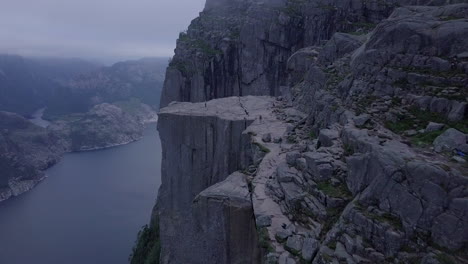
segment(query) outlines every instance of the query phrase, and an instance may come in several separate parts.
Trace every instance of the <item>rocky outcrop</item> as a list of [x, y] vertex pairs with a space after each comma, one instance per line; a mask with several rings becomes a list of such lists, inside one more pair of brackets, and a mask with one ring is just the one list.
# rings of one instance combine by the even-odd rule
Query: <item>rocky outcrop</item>
[[104, 103], [94, 106], [87, 114], [76, 114], [69, 117], [68, 120], [56, 121], [49, 126], [49, 129], [59, 136], [66, 146], [68, 151], [82, 151], [100, 149], [125, 144], [138, 140], [142, 137], [145, 123], [149, 122], [153, 122], [157, 120], [155, 112], [149, 106], [139, 103], [129, 111], [124, 111], [125, 105], [120, 106]]
[[[437, 2], [428, 0], [410, 1], [405, 0], [377, 1], [326, 0], [321, 2], [280, 0], [268, 1], [247, 0], [233, 1], [223, 1], [209, 0], [200, 16], [194, 20], [186, 32], [180, 34], [174, 56], [168, 68], [161, 101], [162, 108], [173, 101], [182, 101], [199, 102], [229, 96], [262, 95], [281, 95], [281, 86], [286, 85], [288, 76], [286, 70], [288, 58], [295, 52], [304, 47], [321, 44], [332, 37], [335, 32], [347, 32], [355, 35], [364, 34], [372, 30], [378, 22], [388, 17], [395, 7], [403, 5], [426, 4], [441, 5], [452, 1], [443, 1]], [[346, 35], [334, 38], [340, 42]]]
[[[158, 198], [158, 215], [161, 228], [161, 242], [162, 246], [161, 259], [163, 263], [206, 263], [205, 258], [209, 253], [210, 248], [206, 248], [199, 238], [201, 230], [195, 219], [197, 212], [202, 214], [203, 208], [192, 208], [194, 198], [207, 188], [226, 179], [230, 174], [247, 166], [252, 160], [250, 139], [248, 135], [241, 133], [256, 119], [269, 117], [274, 100], [266, 97], [232, 97], [203, 103], [194, 104], [188, 103], [175, 103], [161, 110], [159, 116], [158, 129], [160, 133], [163, 153], [162, 182]], [[244, 243], [255, 245], [254, 241], [242, 241], [240, 233], [232, 247], [239, 247]], [[217, 252], [226, 252], [228, 244], [221, 244]], [[219, 256], [213, 256], [212, 263], [226, 255], [224, 253]], [[247, 222], [253, 219], [253, 215], [244, 215], [249, 218], [242, 220]], [[230, 255], [233, 260], [241, 256]], [[255, 238], [251, 233], [250, 238]]]
[[[181, 34], [175, 56], [168, 71], [162, 104], [169, 106], [161, 110], [160, 136], [163, 142], [163, 182], [155, 214], [163, 231], [161, 238], [163, 263], [198, 263], [210, 246], [218, 253], [205, 263], [231, 263], [225, 256], [232, 241], [227, 228], [215, 223], [232, 223], [233, 219], [218, 212], [227, 205], [217, 204], [211, 211], [208, 197], [224, 186], [237, 190], [231, 179], [219, 184], [236, 170], [246, 175], [257, 236], [248, 238], [250, 245], [258, 245], [261, 263], [466, 263], [468, 206], [466, 202], [468, 182], [466, 162], [467, 124], [466, 108], [467, 62], [467, 4], [401, 7], [394, 10], [393, 4], [412, 4], [408, 2], [363, 3], [342, 1], [319, 7], [310, 1], [208, 1], [206, 9], [186, 33]], [[270, 110], [235, 130], [229, 129], [220, 138], [217, 123], [229, 113], [247, 118], [232, 100], [255, 102], [265, 97], [248, 97], [213, 98], [245, 94], [282, 95], [255, 110]], [[226, 143], [222, 148], [211, 147], [213, 139], [225, 141], [227, 136], [237, 143], [237, 149]], [[203, 246], [200, 250], [196, 228], [200, 224], [204, 227]], [[258, 38], [243, 39], [245, 32], [255, 32]], [[246, 216], [239, 227], [246, 228], [251, 222]], [[447, 4], [419, 0], [417, 4]], [[194, 214], [200, 210], [204, 218], [195, 219]], [[230, 168], [225, 158], [228, 154], [233, 161]], [[212, 212], [214, 217], [209, 222], [206, 216]], [[203, 200], [201, 208], [193, 207]], [[228, 168], [219, 174], [219, 167]], [[207, 221], [216, 231], [210, 231]], [[244, 107], [248, 116], [250, 107]], [[216, 232], [228, 235], [217, 236]]]
[[45, 177], [42, 171], [48, 168], [57, 162], [65, 150], [55, 134], [51, 133], [45, 129], [35, 125], [17, 114], [5, 112], [0, 112], [0, 202], [13, 196], [17, 196], [31, 189]]

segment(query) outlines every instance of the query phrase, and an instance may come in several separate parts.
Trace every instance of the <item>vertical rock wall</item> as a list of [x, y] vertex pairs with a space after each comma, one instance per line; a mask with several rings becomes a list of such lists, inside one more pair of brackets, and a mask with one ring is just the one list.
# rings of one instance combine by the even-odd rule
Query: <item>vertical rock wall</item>
[[[163, 154], [162, 167], [162, 185], [159, 192], [157, 213], [159, 217], [161, 229], [162, 258], [163, 263], [221, 263], [215, 261], [219, 255], [214, 253], [212, 261], [207, 262], [206, 258], [213, 249], [205, 246], [206, 236], [215, 235], [209, 232], [204, 235], [203, 230], [211, 225], [209, 221], [225, 221], [227, 225], [234, 220], [227, 218], [225, 220], [217, 218], [224, 215], [223, 208], [229, 211], [231, 206], [217, 205], [208, 199], [200, 199], [195, 211], [192, 207], [195, 197], [201, 192], [207, 188], [226, 179], [232, 172], [245, 168], [250, 162], [250, 136], [242, 133], [252, 122], [270, 108], [272, 104], [272, 99], [251, 97], [242, 98], [231, 97], [204, 103], [176, 103], [160, 110], [158, 127], [161, 138]], [[216, 208], [213, 212], [213, 219], [197, 220], [193, 217], [195, 212], [199, 214], [208, 213], [207, 208], [212, 206]], [[248, 215], [249, 210], [240, 208], [239, 218]], [[220, 254], [220, 258], [224, 256], [234, 259], [239, 256]], [[227, 244], [220, 243], [218, 246], [226, 249]], [[230, 241], [237, 236], [229, 231], [226, 235], [235, 236]], [[253, 214], [246, 221], [253, 220]], [[237, 239], [244, 239], [241, 235]], [[255, 243], [247, 241], [245, 243]]]

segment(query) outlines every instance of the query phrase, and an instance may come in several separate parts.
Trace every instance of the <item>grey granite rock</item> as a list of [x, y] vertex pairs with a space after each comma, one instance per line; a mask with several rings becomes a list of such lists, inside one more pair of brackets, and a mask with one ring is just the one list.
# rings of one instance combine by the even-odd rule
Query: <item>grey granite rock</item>
[[297, 159], [301, 157], [301, 155], [298, 151], [294, 151], [286, 154], [286, 161], [288, 165], [292, 166], [296, 166], [296, 163]]
[[[202, 191], [212, 185], [222, 181], [231, 173], [249, 165], [251, 145], [250, 135], [242, 133], [260, 114], [267, 118], [272, 106], [274, 99], [267, 97], [233, 97], [210, 101], [206, 103], [175, 103], [160, 110], [158, 128], [160, 133], [163, 153], [162, 168], [162, 185], [159, 192], [158, 203], [159, 220], [161, 228], [161, 258], [169, 258], [172, 263], [199, 263], [206, 258], [208, 248], [202, 249], [195, 242], [199, 239], [191, 209], [193, 199]], [[205, 263], [220, 263], [213, 260]], [[218, 221], [215, 217], [212, 221]]]
[[438, 152], [449, 152], [467, 143], [467, 136], [463, 133], [455, 129], [451, 128], [435, 139], [433, 143], [435, 151]]
[[[253, 220], [253, 210], [250, 198], [250, 194], [245, 175], [241, 173], [235, 172], [225, 180], [210, 187], [201, 192], [194, 200], [193, 205], [194, 222], [189, 223], [193, 226], [197, 240], [192, 242], [191, 247], [199, 250], [192, 256], [192, 261], [210, 263], [253, 263], [259, 256], [257, 241], [251, 234], [256, 232], [255, 222]], [[189, 237], [191, 234], [184, 234]], [[227, 211], [231, 213], [226, 214]]]
[[442, 130], [445, 126], [446, 125], [438, 123], [432, 122], [430, 122], [427, 126], [425, 130], [425, 133], [429, 133], [431, 132], [438, 131]]
[[301, 257], [306, 261], [311, 261], [312, 259], [315, 255], [319, 248], [319, 244], [317, 240], [313, 238], [305, 238], [303, 244]]
[[321, 129], [319, 135], [319, 141], [323, 147], [329, 147], [333, 145], [334, 140], [338, 139], [339, 138], [339, 134], [338, 131], [329, 129]]
[[293, 235], [293, 236], [288, 237], [285, 247], [288, 251], [295, 255], [300, 254], [302, 249], [304, 240], [303, 239], [301, 236], [297, 235]]

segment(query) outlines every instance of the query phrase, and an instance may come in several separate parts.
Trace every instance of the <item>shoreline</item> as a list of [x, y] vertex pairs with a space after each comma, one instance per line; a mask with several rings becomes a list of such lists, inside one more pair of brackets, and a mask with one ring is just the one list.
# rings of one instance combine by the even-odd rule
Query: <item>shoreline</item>
[[[33, 189], [47, 178], [48, 178], [46, 171], [54, 166], [59, 163], [65, 154], [98, 151], [126, 145], [139, 141], [145, 136], [143, 135], [137, 139], [123, 142], [109, 145], [108, 146], [85, 149], [74, 151], [65, 152], [57, 161], [43, 170], [39, 170], [43, 175], [37, 179], [31, 179], [16, 181], [12, 181], [19, 189], [12, 188], [11, 184], [7, 187], [0, 188], [0, 203], [21, 195], [32, 190]], [[148, 129], [148, 125], [157, 123], [157, 118], [156, 121], [152, 120], [145, 122], [145, 126], [144, 130]]]

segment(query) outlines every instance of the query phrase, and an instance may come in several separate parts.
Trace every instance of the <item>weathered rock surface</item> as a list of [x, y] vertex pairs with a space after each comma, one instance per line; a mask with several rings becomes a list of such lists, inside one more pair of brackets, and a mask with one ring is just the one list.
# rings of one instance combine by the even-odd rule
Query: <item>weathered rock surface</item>
[[436, 152], [450, 152], [467, 144], [467, 139], [468, 141], [467, 135], [455, 129], [451, 128], [450, 128], [441, 135], [434, 140], [434, 147]]
[[257, 242], [257, 235], [249, 189], [247, 184], [246, 175], [236, 172], [229, 176], [226, 180], [209, 187], [200, 193], [195, 199], [192, 206], [194, 217], [194, 221], [192, 224], [198, 239], [193, 246], [198, 248], [198, 252], [192, 252], [193, 256], [186, 256], [191, 258], [191, 263], [258, 263], [260, 258]]
[[[200, 248], [197, 241], [199, 234], [193, 224], [194, 220], [194, 213], [192, 209], [192, 203], [196, 196], [205, 189], [226, 179], [231, 173], [246, 167], [252, 160], [250, 136], [242, 133], [255, 119], [265, 121], [270, 118], [274, 99], [267, 97], [230, 97], [202, 103], [174, 103], [160, 110], [158, 128], [161, 136], [163, 155], [162, 184], [158, 199], [158, 211], [161, 227], [161, 241], [162, 245], [161, 260], [165, 263], [219, 263], [212, 258], [213, 262], [206, 262], [205, 256], [210, 253], [210, 248]], [[241, 256], [229, 256], [235, 260]], [[250, 215], [248, 221], [252, 220], [254, 215]], [[254, 241], [244, 241], [253, 245]], [[217, 218], [211, 221], [222, 221]]]
[[[187, 33], [181, 34], [175, 56], [168, 71], [162, 105], [169, 105], [161, 111], [160, 130], [164, 149], [163, 184], [158, 201], [158, 213], [165, 231], [161, 235], [163, 263], [190, 263], [187, 258], [201, 253], [192, 246], [197, 240], [193, 235], [192, 201], [203, 190], [223, 180], [235, 170], [246, 173], [262, 263], [422, 263], [466, 263], [468, 258], [465, 252], [468, 241], [467, 208], [466, 204], [468, 177], [463, 149], [466, 145], [468, 62], [466, 58], [468, 43], [468, 4], [444, 5], [445, 1], [408, 1], [376, 2], [346, 1], [317, 3], [309, 1], [208, 1], [205, 11], [192, 24]], [[282, 95], [262, 106], [263, 97], [221, 97], [253, 95]], [[227, 239], [210, 233], [210, 243]], [[408, 4], [429, 4], [433, 6], [393, 7]], [[172, 101], [185, 101], [202, 103], [170, 103]], [[220, 124], [224, 124], [223, 134], [219, 133]], [[448, 155], [437, 152], [444, 147]], [[235, 125], [244, 118], [244, 125]]]

